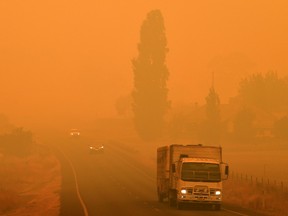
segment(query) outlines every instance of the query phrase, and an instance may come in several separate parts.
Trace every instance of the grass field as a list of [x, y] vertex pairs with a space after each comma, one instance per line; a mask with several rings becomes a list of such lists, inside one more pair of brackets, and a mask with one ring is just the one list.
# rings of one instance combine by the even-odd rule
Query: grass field
[[59, 210], [60, 204], [59, 193], [61, 180], [60, 167], [59, 163], [52, 153], [46, 150], [41, 153], [39, 152], [26, 157], [0, 156], [0, 215], [11, 216], [22, 216], [26, 215], [33, 216], [54, 216], [59, 215]]
[[269, 215], [278, 216], [288, 216], [288, 169], [285, 168], [288, 163], [288, 152], [287, 147], [272, 145], [270, 146], [264, 146], [260, 147], [254, 146], [239, 151], [231, 150], [228, 146], [224, 151], [224, 157], [229, 164], [231, 170], [229, 179], [224, 184], [225, 196], [224, 201], [228, 203], [241, 205], [243, 207], [254, 209], [261, 212], [264, 212]]
[[235, 205], [239, 205], [242, 207], [256, 210], [257, 211], [262, 212], [268, 215], [275, 216], [288, 216], [288, 191], [283, 191], [280, 187], [272, 185], [268, 186], [262, 184], [244, 180], [236, 179], [230, 179], [227, 181], [225, 181], [223, 186], [224, 190], [224, 197], [223, 201], [230, 204]]

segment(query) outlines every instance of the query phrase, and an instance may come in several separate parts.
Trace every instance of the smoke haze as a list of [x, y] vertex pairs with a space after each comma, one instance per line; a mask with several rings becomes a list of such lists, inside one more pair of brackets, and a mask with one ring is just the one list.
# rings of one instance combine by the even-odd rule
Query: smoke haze
[[33, 125], [41, 122], [51, 124], [55, 121], [79, 121], [117, 115], [114, 102], [118, 99], [131, 93], [133, 84], [133, 76], [131, 59], [137, 56], [137, 48], [141, 24], [150, 10], [159, 9], [163, 14], [169, 51], [167, 58], [167, 64], [170, 74], [168, 83], [169, 97], [173, 103], [187, 103], [196, 102], [203, 103], [211, 85], [212, 71], [215, 75], [215, 87], [223, 104], [237, 93], [238, 82], [248, 74], [276, 69], [281, 76], [287, 75], [288, 69], [287, 57], [288, 43], [288, 2], [283, 0], [272, 1], [230, 1], [226, 0], [220, 1], [165, 1], [161, 0], [117, 1], [76, 1], [56, 0], [46, 1], [26, 0], [1, 0], [0, 5], [0, 108], [0, 112], [6, 115], [17, 124]]

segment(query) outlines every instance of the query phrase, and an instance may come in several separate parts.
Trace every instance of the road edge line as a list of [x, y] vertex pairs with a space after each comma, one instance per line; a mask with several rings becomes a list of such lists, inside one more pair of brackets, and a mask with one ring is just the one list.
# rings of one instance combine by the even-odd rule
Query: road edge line
[[66, 154], [59, 149], [57, 148], [59, 152], [61, 152], [66, 160], [67, 160], [72, 170], [74, 177], [75, 185], [77, 196], [79, 200], [81, 205], [84, 212], [84, 214], [85, 216], [89, 216], [87, 208], [81, 196], [79, 189], [77, 177], [75, 169], [71, 161]]
[[221, 209], [228, 212], [242, 216], [248, 216], [250, 215], [240, 213], [232, 210], [227, 209], [222, 207]]

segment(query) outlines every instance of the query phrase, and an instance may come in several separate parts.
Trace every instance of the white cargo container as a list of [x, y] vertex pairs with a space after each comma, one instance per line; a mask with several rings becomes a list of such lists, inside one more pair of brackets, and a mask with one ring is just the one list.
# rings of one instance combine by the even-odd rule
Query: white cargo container
[[222, 162], [222, 148], [214, 146], [204, 146], [200, 144], [196, 145], [187, 145], [171, 144], [173, 145], [160, 147], [157, 150], [157, 184], [158, 200], [161, 202], [167, 198], [171, 207], [175, 205], [179, 210], [185, 203], [189, 204], [193, 203], [204, 204], [208, 204], [212, 206], [216, 209], [221, 209], [222, 197], [222, 181], [228, 178], [228, 165]]

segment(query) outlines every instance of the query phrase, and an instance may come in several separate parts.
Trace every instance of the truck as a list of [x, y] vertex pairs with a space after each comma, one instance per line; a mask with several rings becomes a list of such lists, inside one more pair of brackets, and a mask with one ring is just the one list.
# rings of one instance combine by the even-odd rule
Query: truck
[[205, 146], [201, 144], [190, 144], [186, 145], [178, 144], [173, 144], [167, 146], [157, 147], [157, 187], [158, 201], [162, 202], [167, 198], [170, 206], [176, 206], [179, 210], [186, 204], [203, 204], [212, 206], [216, 210], [220, 210], [222, 202], [222, 194], [223, 190], [222, 186], [222, 182], [228, 178], [229, 171], [229, 167], [227, 163], [222, 162], [222, 147], [218, 146]]

